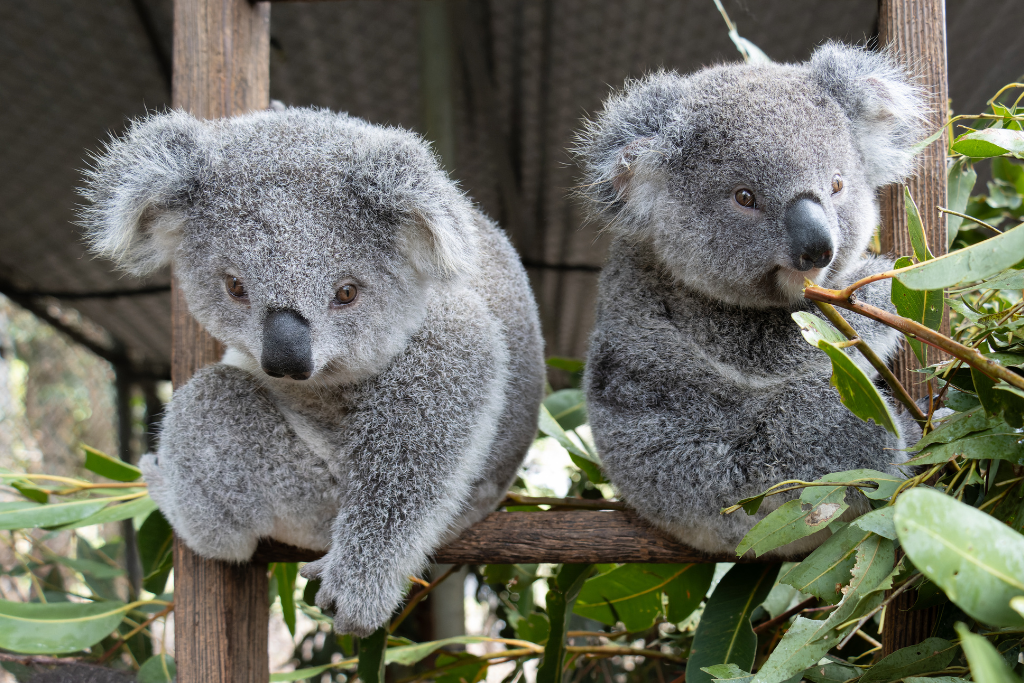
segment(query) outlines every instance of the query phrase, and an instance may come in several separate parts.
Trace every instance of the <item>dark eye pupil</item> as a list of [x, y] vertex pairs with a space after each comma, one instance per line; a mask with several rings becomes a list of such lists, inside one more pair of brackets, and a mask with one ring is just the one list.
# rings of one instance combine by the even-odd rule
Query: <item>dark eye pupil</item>
[[241, 279], [233, 276], [226, 276], [226, 286], [230, 295], [236, 298], [243, 298], [247, 295], [245, 287]]
[[744, 207], [752, 207], [755, 203], [755, 199], [753, 194], [750, 190], [742, 189], [736, 192], [735, 197], [737, 202]]
[[839, 192], [843, 187], [843, 181], [840, 175], [835, 175], [832, 181], [832, 188], [834, 193]]
[[354, 298], [356, 294], [356, 287], [353, 285], [344, 285], [337, 290], [335, 298], [337, 302], [342, 303], [342, 304], [351, 302]]

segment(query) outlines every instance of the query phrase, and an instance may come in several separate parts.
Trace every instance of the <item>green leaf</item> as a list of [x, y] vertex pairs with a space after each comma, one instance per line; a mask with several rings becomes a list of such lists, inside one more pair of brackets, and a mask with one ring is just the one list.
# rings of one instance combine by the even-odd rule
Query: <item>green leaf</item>
[[583, 372], [585, 367], [585, 363], [582, 359], [566, 357], [553, 356], [547, 358], [545, 362], [547, 366], [563, 370], [573, 374], [578, 374]]
[[806, 558], [781, 577], [780, 581], [794, 587], [801, 592], [813, 595], [821, 599], [827, 604], [836, 604], [844, 597], [838, 588], [850, 583], [856, 560], [856, 554], [858, 545], [869, 537], [869, 533], [849, 523], [830, 537]]
[[514, 627], [518, 638], [524, 640], [540, 644], [544, 643], [548, 640], [550, 633], [550, 622], [546, 614], [538, 612], [532, 612], [527, 616], [520, 619]]
[[[476, 656], [463, 652], [452, 653], [448, 652], [441, 652], [434, 662], [434, 667], [453, 666], [438, 675], [433, 679], [435, 683], [474, 683], [484, 678], [489, 665], [489, 661], [480, 661]], [[459, 660], [467, 660], [462, 666], [454, 666]]]
[[[947, 209], [961, 213], [966, 213], [968, 199], [973, 189], [977, 179], [977, 174], [969, 158], [965, 157], [956, 160], [951, 166], [948, 173], [948, 192]], [[946, 215], [947, 225], [947, 245], [951, 246], [963, 221], [959, 216]]]
[[811, 667], [803, 672], [803, 677], [813, 683], [841, 683], [860, 676], [860, 672], [855, 668], [851, 666], [846, 666], [834, 663], [824, 665]]
[[986, 413], [992, 416], [1000, 417], [1010, 426], [1018, 429], [1024, 426], [1024, 391], [1000, 381], [996, 383], [991, 378], [972, 367], [971, 372], [977, 395]]
[[44, 490], [32, 482], [27, 480], [11, 482], [11, 486], [17, 490], [24, 497], [35, 502], [46, 504], [49, 500], [49, 494]]
[[550, 633], [537, 674], [536, 683], [560, 683], [565, 652], [566, 628], [568, 619], [572, 612], [577, 598], [594, 565], [588, 564], [563, 564], [552, 582], [546, 597], [546, 605], [550, 623]]
[[821, 340], [831, 343], [841, 343], [847, 341], [846, 337], [833, 326], [830, 322], [808, 312], [799, 311], [791, 314], [792, 319], [797, 323], [805, 340], [812, 346], [818, 347]]
[[164, 590], [166, 582], [173, 565], [173, 530], [160, 511], [156, 509], [148, 516], [139, 529], [137, 536], [138, 549], [143, 577], [143, 588], [159, 596]]
[[552, 416], [564, 431], [572, 430], [586, 423], [587, 417], [584, 393], [578, 389], [563, 389], [553, 393], [544, 400], [543, 404]]
[[743, 670], [734, 664], [722, 664], [705, 667], [702, 667], [702, 671], [710, 675], [714, 681], [721, 681], [731, 683], [747, 683], [754, 678], [752, 674]]
[[277, 579], [278, 591], [282, 608], [284, 620], [293, 638], [295, 634], [296, 622], [295, 583], [298, 572], [298, 563], [274, 563], [274, 574]]
[[576, 614], [609, 625], [621, 620], [629, 632], [648, 629], [663, 612], [662, 593], [669, 594], [669, 621], [675, 623], [683, 620], [695, 609], [706, 593], [714, 573], [714, 564], [626, 564], [587, 580], [581, 590], [574, 608]]
[[953, 151], [968, 157], [979, 158], [987, 158], [1010, 153], [1019, 154], [1024, 154], [1024, 133], [1018, 130], [989, 128], [981, 130], [968, 132], [958, 136], [951, 146]]
[[105, 563], [92, 560], [68, 558], [55, 555], [54, 560], [60, 564], [64, 565], [84, 574], [87, 574], [98, 579], [109, 579], [124, 575], [125, 571], [122, 569]]
[[994, 426], [994, 422], [987, 417], [982, 409], [978, 407], [953, 416], [943, 421], [939, 427], [922, 438], [913, 446], [907, 450], [914, 451], [920, 451], [931, 444], [952, 442], [974, 432], [982, 431]]
[[74, 652], [92, 646], [114, 631], [122, 620], [128, 608], [124, 603], [115, 601], [92, 603], [53, 602], [49, 603], [23, 603], [0, 600], [0, 647], [15, 652], [30, 654], [60, 654]]
[[961, 644], [969, 664], [973, 680], [977, 683], [1021, 683], [1021, 679], [1013, 673], [995, 647], [983, 637], [970, 632], [969, 628], [963, 623], [957, 623], [955, 627], [961, 640]]
[[89, 446], [81, 445], [86, 455], [85, 465], [86, 469], [109, 479], [122, 482], [130, 482], [138, 480], [141, 476], [141, 471], [136, 467], [105, 454]]
[[165, 654], [159, 654], [150, 658], [142, 665], [137, 674], [136, 679], [137, 683], [173, 683], [176, 679], [176, 666], [173, 658]]
[[959, 647], [941, 638], [929, 638], [916, 645], [900, 649], [885, 657], [867, 671], [860, 679], [860, 683], [888, 683], [915, 674], [925, 673], [944, 670], [950, 663]]
[[940, 138], [945, 131], [945, 127], [940, 127], [939, 129], [920, 142], [914, 144], [910, 149], [912, 155], [915, 156], [919, 154], [931, 144]]
[[119, 521], [151, 513], [157, 509], [155, 502], [147, 494], [137, 499], [112, 505], [82, 519], [59, 527], [58, 530], [66, 530]]
[[815, 664], [833, 647], [839, 643], [839, 637], [820, 630], [822, 622], [798, 616], [752, 680], [752, 683], [782, 683], [797, 673], [806, 669]]
[[384, 683], [385, 665], [385, 652], [388, 635], [388, 628], [385, 624], [369, 636], [359, 639], [358, 662], [357, 671], [359, 679], [364, 683]]
[[898, 434], [894, 418], [887, 403], [866, 373], [841, 349], [834, 346], [823, 339], [818, 345], [832, 360], [833, 373], [830, 382], [839, 392], [841, 402], [858, 417], [866, 422], [872, 420], [893, 434]]
[[910, 241], [917, 261], [922, 262], [935, 258], [927, 245], [927, 237], [918, 208], [910, 192], [908, 187], [904, 186], [905, 207]]
[[985, 279], [1004, 271], [1024, 260], [1024, 223], [993, 237], [960, 250], [896, 271], [896, 279], [911, 289], [918, 290], [932, 290], [949, 288]]
[[1009, 606], [1010, 599], [1024, 593], [1024, 537], [989, 515], [934, 490], [918, 487], [904, 493], [897, 499], [895, 519], [898, 536], [903, 548], [916, 567], [942, 590], [965, 613], [983, 623], [994, 626], [1023, 627], [1024, 619]]
[[586, 460], [593, 460], [593, 456], [570, 440], [565, 431], [558, 422], [551, 414], [547, 407], [542, 404], [540, 410], [538, 427], [541, 433], [554, 439], [571, 454], [574, 454]]
[[39, 527], [53, 527], [71, 523], [85, 518], [104, 508], [109, 502], [108, 497], [98, 499], [85, 499], [45, 505], [38, 505], [34, 503], [22, 507], [0, 510], [0, 530], [6, 530]]
[[1024, 435], [1012, 432], [1008, 426], [973, 433], [947, 444], [938, 444], [927, 447], [918, 455], [906, 462], [907, 465], [926, 465], [946, 462], [955, 457], [962, 457], [970, 459], [997, 459], [1008, 460], [1016, 464], [1024, 464], [1024, 446], [1020, 442], [1024, 439]]
[[[891, 285], [891, 301], [895, 306], [899, 315], [923, 324], [931, 329], [938, 330], [941, 324], [943, 316], [943, 290], [927, 290], [921, 291], [909, 289], [897, 280], [892, 280]], [[925, 344], [916, 338], [905, 334], [908, 343], [922, 365], [926, 365], [927, 361], [925, 357]], [[902, 257], [896, 261], [894, 268], [898, 269], [912, 265], [912, 261], [907, 257]]]
[[824, 529], [848, 508], [845, 500], [846, 486], [836, 487], [812, 487], [806, 491], [813, 491], [813, 501], [801, 499], [786, 502], [759, 522], [744, 536], [736, 550], [738, 556], [742, 557], [747, 551], [753, 549], [755, 555], [760, 556], [767, 552]]
[[890, 540], [896, 540], [897, 537], [894, 520], [894, 508], [890, 506], [886, 506], [869, 512], [852, 521], [850, 525], [868, 531], [873, 532], [881, 536]]
[[753, 667], [757, 644], [757, 637], [753, 632], [750, 622], [751, 613], [766, 599], [774, 584], [781, 565], [775, 564], [736, 564], [723, 577], [708, 600], [695, 634], [685, 671], [687, 683], [710, 683], [712, 676], [702, 668], [723, 664], [734, 664], [741, 670], [747, 671]]

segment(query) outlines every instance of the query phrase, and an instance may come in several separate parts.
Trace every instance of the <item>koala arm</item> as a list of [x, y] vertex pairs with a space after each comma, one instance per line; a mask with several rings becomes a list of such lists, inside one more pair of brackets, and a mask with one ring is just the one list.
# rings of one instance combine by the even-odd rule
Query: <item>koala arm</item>
[[401, 600], [410, 575], [420, 572], [468, 501], [472, 481], [481, 471], [502, 408], [507, 358], [500, 330], [477, 302], [464, 300], [440, 305], [411, 340], [407, 348], [382, 374], [365, 384], [354, 412], [347, 416], [349, 473], [345, 497], [332, 528], [332, 545], [326, 557], [303, 568], [303, 576], [322, 580], [316, 603], [335, 612], [335, 631], [366, 636], [385, 623]]

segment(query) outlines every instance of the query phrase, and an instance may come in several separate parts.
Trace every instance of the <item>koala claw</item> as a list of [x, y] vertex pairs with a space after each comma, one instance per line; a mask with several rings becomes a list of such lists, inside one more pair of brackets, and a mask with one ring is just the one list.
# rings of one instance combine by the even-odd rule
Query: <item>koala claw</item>
[[322, 583], [316, 597], [317, 606], [326, 613], [333, 613], [335, 633], [348, 633], [361, 637], [369, 636], [388, 620], [400, 595], [390, 596], [386, 595], [382, 585], [372, 589], [369, 577], [362, 586], [354, 586], [344, 577], [353, 578], [357, 573], [338, 568], [329, 569], [329, 558], [325, 557], [305, 565], [300, 571], [301, 575], [308, 579], [320, 579]]

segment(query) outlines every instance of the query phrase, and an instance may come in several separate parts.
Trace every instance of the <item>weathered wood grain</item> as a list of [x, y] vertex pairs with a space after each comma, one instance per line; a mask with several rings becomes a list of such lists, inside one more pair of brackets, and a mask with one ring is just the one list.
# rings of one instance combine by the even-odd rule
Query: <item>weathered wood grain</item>
[[[573, 563], [686, 563], [737, 562], [733, 553], [714, 555], [701, 552], [672, 539], [640, 519], [631, 511], [552, 510], [535, 512], [495, 512], [465, 531], [456, 539], [436, 552], [433, 558], [436, 563], [454, 564]], [[324, 554], [267, 540], [261, 543], [254, 556], [254, 562], [304, 562], [316, 560]]]
[[[267, 641], [269, 613], [269, 590], [266, 564], [256, 563], [238, 565], [201, 559], [176, 537], [174, 551], [175, 601], [175, 653], [178, 683], [264, 683], [269, 680]], [[173, 105], [201, 118], [218, 118], [266, 108], [269, 104], [269, 4], [240, 0], [174, 0]], [[189, 314], [176, 280], [172, 285], [172, 378], [175, 388], [185, 383], [197, 369], [220, 358], [222, 349]]]
[[[932, 111], [929, 118], [929, 133], [948, 122], [948, 97], [945, 0], [880, 0], [879, 41], [881, 45], [891, 45], [919, 78], [919, 84], [927, 92]], [[917, 174], [907, 184], [922, 216], [930, 248], [937, 256], [947, 252], [946, 219], [936, 210], [947, 203], [946, 152], [948, 145], [948, 132], [928, 146], [920, 156]], [[937, 619], [936, 608], [909, 612], [917, 597], [917, 592], [911, 589], [899, 596], [886, 610], [883, 635], [883, 653], [887, 655], [901, 648], [916, 644], [930, 636]], [[913, 254], [906, 228], [905, 206], [901, 187], [893, 186], [885, 190], [882, 197], [882, 222], [881, 243], [884, 251], [901, 255]], [[927, 388], [914, 371], [919, 365], [911, 350], [905, 344], [893, 369], [895, 374], [915, 398], [927, 395]], [[927, 347], [929, 363], [939, 359], [937, 350]], [[948, 331], [948, 318], [944, 325]]]

